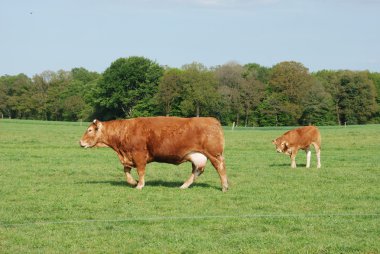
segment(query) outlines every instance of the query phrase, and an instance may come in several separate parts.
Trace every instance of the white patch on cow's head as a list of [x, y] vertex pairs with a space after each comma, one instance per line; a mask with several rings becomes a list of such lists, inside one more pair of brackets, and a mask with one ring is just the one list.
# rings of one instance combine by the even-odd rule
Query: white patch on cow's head
[[91, 147], [98, 146], [98, 143], [101, 142], [99, 139], [101, 136], [102, 123], [99, 121], [95, 119], [90, 125], [82, 137], [80, 141], [80, 145], [83, 147], [87, 148]]
[[272, 142], [275, 146], [276, 150], [278, 153], [282, 153], [285, 152], [286, 148], [286, 141], [285, 141], [280, 138], [278, 138], [272, 141]]

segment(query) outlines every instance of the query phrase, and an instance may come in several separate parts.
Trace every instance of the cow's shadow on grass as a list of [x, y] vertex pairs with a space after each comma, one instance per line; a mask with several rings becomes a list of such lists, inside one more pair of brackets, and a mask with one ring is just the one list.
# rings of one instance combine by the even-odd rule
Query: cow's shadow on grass
[[[164, 187], [171, 188], [179, 188], [181, 185], [182, 187], [183, 182], [179, 181], [166, 181], [158, 180], [154, 180], [152, 181], [147, 181], [145, 185], [146, 186]], [[217, 188], [216, 186], [210, 185], [206, 183], [200, 183], [194, 182], [189, 188], [197, 187], [206, 188]]]
[[[154, 180], [152, 181], [146, 181], [145, 186], [146, 187], [156, 187], [175, 188], [179, 188], [183, 183], [184, 182], [176, 181], [170, 181]], [[114, 186], [126, 187], [135, 188], [124, 181], [108, 180], [103, 180], [101, 181], [92, 181], [78, 182], [78, 184], [100, 184], [100, 185], [104, 184], [108, 184]], [[200, 183], [194, 182], [189, 188], [197, 187], [206, 188], [210, 188], [219, 189], [219, 187], [205, 183]]]
[[101, 185], [105, 185], [122, 186], [129, 186], [125, 181], [121, 181], [105, 180], [101, 180], [97, 181], [89, 181], [77, 182], [77, 184], [92, 184], [97, 185], [95, 184]]

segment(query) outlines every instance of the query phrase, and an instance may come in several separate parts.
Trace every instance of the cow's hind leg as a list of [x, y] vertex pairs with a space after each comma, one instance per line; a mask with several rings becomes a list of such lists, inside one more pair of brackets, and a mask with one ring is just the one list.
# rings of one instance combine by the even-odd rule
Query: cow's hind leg
[[133, 186], [136, 186], [137, 184], [136, 180], [133, 178], [130, 172], [131, 172], [131, 167], [127, 166], [124, 166], [124, 169], [126, 181], [127, 183]]
[[184, 182], [184, 184], [179, 188], [184, 189], [185, 189], [189, 187], [196, 179], [199, 175], [201, 175], [204, 171], [205, 165], [206, 167], [207, 158], [206, 156], [200, 153], [192, 153], [187, 156], [188, 157], [187, 160], [190, 160], [192, 163], [192, 173], [188, 180]]
[[321, 168], [321, 161], [320, 159], [321, 155], [321, 151], [320, 146], [314, 143], [314, 145], [313, 143], [316, 152], [317, 162], [317, 168]]
[[220, 177], [221, 184], [222, 188], [222, 191], [225, 192], [228, 190], [228, 181], [227, 179], [226, 170], [224, 158], [222, 155], [219, 155], [215, 157], [210, 156], [209, 159], [212, 164], [217, 171]]
[[306, 168], [310, 168], [311, 154], [310, 146], [309, 148], [308, 146], [305, 150], [307, 159]]
[[201, 175], [204, 171], [205, 166], [201, 167], [196, 166], [193, 162], [192, 167], [192, 173], [188, 179], [188, 180], [184, 182], [182, 186], [179, 188], [184, 189], [185, 189], [189, 187], [196, 179], [197, 177]]

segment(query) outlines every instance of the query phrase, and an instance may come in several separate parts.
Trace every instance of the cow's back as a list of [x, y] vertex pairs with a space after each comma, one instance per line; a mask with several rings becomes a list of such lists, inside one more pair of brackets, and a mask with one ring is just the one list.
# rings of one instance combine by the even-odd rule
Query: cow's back
[[307, 147], [311, 144], [314, 143], [318, 145], [320, 148], [321, 144], [321, 138], [319, 130], [314, 126], [304, 126], [306, 127], [302, 127], [286, 132], [284, 135], [285, 139], [289, 142], [290, 146], [297, 146], [303, 148]]

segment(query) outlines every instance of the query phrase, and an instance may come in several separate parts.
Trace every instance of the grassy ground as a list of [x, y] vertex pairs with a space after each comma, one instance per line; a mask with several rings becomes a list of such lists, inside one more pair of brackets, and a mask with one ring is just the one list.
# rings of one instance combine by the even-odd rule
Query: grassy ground
[[286, 156], [275, 152], [271, 140], [284, 132], [287, 128], [266, 128], [225, 130], [226, 142], [225, 154], [230, 185], [228, 193], [221, 193], [219, 179], [215, 170], [209, 164], [205, 172], [191, 188], [182, 191], [178, 188], [190, 174], [191, 165], [187, 163], [178, 166], [154, 163], [147, 165], [146, 186], [141, 192], [131, 188], [124, 183], [123, 171], [115, 153], [108, 148], [80, 149], [78, 142], [86, 127], [76, 123], [0, 120], [0, 253], [26, 253], [30, 252], [61, 253], [257, 253], [380, 253], [380, 125], [321, 128], [322, 139], [322, 169], [316, 170], [316, 156], [312, 153], [312, 164], [310, 169], [305, 169], [306, 157], [301, 151], [297, 156], [298, 169], [290, 169], [290, 159]]

